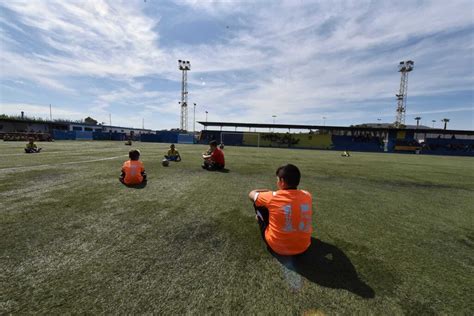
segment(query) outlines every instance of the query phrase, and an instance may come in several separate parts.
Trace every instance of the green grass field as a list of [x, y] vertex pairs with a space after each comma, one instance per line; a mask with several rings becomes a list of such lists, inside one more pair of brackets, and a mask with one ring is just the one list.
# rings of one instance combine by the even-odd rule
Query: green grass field
[[[41, 143], [44, 153], [32, 155], [22, 154], [24, 143], [0, 142], [0, 314], [52, 313], [127, 314], [149, 313], [172, 314], [388, 314], [473, 314], [474, 272], [474, 160], [470, 158], [388, 154], [356, 153], [350, 158], [342, 158], [338, 152], [326, 151], [225, 147], [228, 173], [208, 172], [200, 168], [200, 154], [207, 147], [199, 145], [178, 145], [184, 161], [165, 168], [159, 164], [168, 144], [135, 143], [133, 147], [140, 148], [149, 179], [147, 186], [141, 189], [127, 188], [118, 182], [120, 168], [130, 148], [119, 142], [63, 142]], [[303, 175], [300, 187], [314, 193], [314, 237], [318, 238], [302, 262], [294, 264], [272, 256], [261, 241], [252, 206], [246, 195], [253, 188], [275, 188], [275, 168], [287, 162], [297, 164]]]

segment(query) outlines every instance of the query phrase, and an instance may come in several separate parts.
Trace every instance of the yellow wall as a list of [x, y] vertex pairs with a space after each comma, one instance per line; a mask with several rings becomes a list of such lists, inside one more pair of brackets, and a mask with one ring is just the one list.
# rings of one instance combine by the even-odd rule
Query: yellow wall
[[405, 131], [398, 131], [397, 134], [397, 139], [405, 139], [406, 133]]
[[258, 144], [258, 133], [244, 133], [243, 136], [243, 145], [253, 146], [257, 146]]
[[295, 134], [295, 137], [300, 139], [297, 145], [295, 145], [296, 147], [311, 148], [328, 149], [332, 147], [332, 140], [331, 135], [327, 134], [318, 135], [312, 134]]

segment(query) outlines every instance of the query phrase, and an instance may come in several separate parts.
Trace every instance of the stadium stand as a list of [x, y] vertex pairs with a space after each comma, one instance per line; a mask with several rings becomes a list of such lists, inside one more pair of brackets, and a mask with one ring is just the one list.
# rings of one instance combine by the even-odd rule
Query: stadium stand
[[[411, 153], [453, 155], [474, 156], [474, 131], [466, 131], [431, 129], [398, 129], [391, 127], [375, 127], [357, 126], [349, 127], [270, 124], [237, 123], [215, 122], [198, 122], [206, 127], [213, 126], [223, 127], [262, 128], [273, 130], [277, 128], [281, 129], [308, 130], [307, 133], [295, 133], [255, 132], [204, 130], [200, 132], [199, 143], [206, 144], [211, 140], [220, 141], [230, 146], [251, 146], [314, 149], [329, 149], [341, 151], [384, 152]], [[439, 135], [438, 138], [426, 137], [434, 134]]]
[[382, 152], [384, 148], [383, 142], [380, 138], [376, 137], [361, 137], [357, 136], [353, 137], [349, 136], [341, 136], [333, 135], [332, 138], [333, 145], [332, 149], [337, 150], [363, 151], [376, 152]]
[[52, 136], [48, 133], [32, 133], [17, 132], [13, 133], [0, 133], [0, 139], [2, 139], [5, 141], [27, 141], [31, 139], [35, 141], [52, 141]]
[[421, 144], [423, 153], [430, 154], [447, 155], [451, 155], [470, 156], [474, 155], [474, 139], [458, 139], [452, 138], [448, 139], [434, 138], [428, 138]]
[[182, 134], [178, 131], [157, 131], [156, 134], [141, 134], [140, 140], [143, 142], [150, 142], [171, 143], [185, 143], [193, 143], [193, 135], [191, 134]]
[[[347, 127], [334, 126], [273, 124], [216, 122], [197, 122], [205, 127], [198, 135], [197, 143], [208, 144], [212, 139], [230, 146], [252, 146], [311, 149], [326, 149], [344, 151], [415, 153], [441, 155], [474, 156], [474, 131], [450, 130], [410, 127], [399, 129], [393, 127], [388, 124], [376, 124], [372, 126], [365, 124]], [[0, 139], [7, 141], [26, 141], [30, 139], [37, 141], [66, 140], [109, 140], [122, 141], [130, 139], [135, 141], [190, 144], [195, 143], [195, 135], [177, 130], [170, 130], [156, 131], [107, 125], [87, 124], [69, 121], [45, 121], [26, 118], [9, 117], [0, 119]], [[221, 130], [209, 130], [208, 126], [218, 126]], [[232, 127], [234, 131], [222, 131], [223, 127]], [[248, 128], [249, 132], [237, 131], [237, 128]], [[256, 129], [264, 129], [269, 132], [256, 132]]]
[[19, 140], [23, 141], [32, 138], [39, 141], [44, 140], [52, 140], [53, 138], [57, 140], [111, 140], [122, 141], [126, 139], [138, 140], [142, 134], [149, 134], [154, 131], [148, 129], [125, 127], [86, 123], [79, 121], [57, 120], [51, 121], [25, 117], [9, 117], [4, 115], [0, 120], [0, 139], [8, 140]]

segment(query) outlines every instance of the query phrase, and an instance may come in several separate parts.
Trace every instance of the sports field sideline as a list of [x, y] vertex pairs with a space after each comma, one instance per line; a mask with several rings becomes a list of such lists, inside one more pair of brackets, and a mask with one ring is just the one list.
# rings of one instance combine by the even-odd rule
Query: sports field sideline
[[[118, 181], [121, 166], [130, 148], [119, 142], [62, 142], [38, 143], [44, 152], [30, 155], [22, 153], [25, 143], [0, 141], [0, 313], [161, 313], [165, 314], [202, 313], [321, 314], [359, 313], [386, 314], [473, 314], [474, 270], [474, 162], [473, 158], [413, 155], [355, 153], [349, 158], [340, 157], [340, 152], [328, 151], [225, 147], [227, 173], [203, 171], [200, 167], [200, 154], [208, 147], [200, 145], [177, 145], [184, 161], [163, 168], [160, 162], [169, 144], [136, 143], [131, 147], [140, 149], [148, 176], [148, 185], [141, 189], [127, 188]], [[275, 168], [287, 162], [295, 163], [303, 173], [300, 188], [310, 191], [314, 198], [314, 238], [314, 246], [303, 269], [298, 270], [288, 262], [280, 261], [270, 255], [260, 238], [252, 206], [246, 195], [254, 188], [275, 188]]]

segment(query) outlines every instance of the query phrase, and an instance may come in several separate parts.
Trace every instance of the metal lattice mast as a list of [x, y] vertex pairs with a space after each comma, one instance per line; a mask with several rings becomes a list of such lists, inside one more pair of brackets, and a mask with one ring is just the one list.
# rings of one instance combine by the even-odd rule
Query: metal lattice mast
[[410, 60], [408, 61], [401, 61], [398, 68], [401, 73], [400, 89], [398, 94], [396, 94], [397, 100], [396, 118], [395, 123], [395, 127], [400, 127], [405, 124], [406, 106], [407, 99], [408, 81], [408, 73], [412, 71], [414, 67], [414, 62]]
[[179, 70], [183, 71], [182, 72], [182, 83], [181, 100], [180, 105], [181, 103], [181, 110], [180, 129], [184, 131], [188, 131], [188, 109], [187, 105], [188, 101], [187, 78], [187, 71], [191, 70], [190, 61], [178, 60], [179, 66]]

